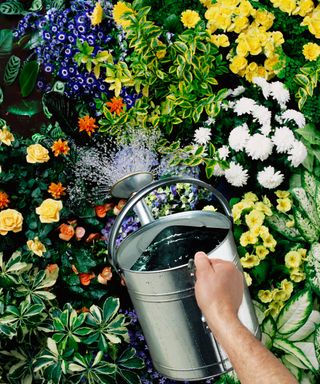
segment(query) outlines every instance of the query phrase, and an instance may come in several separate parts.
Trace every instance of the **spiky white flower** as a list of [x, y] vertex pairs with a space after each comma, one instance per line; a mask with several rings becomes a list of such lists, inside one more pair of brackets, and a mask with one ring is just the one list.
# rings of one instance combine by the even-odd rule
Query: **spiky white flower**
[[225, 176], [227, 181], [232, 185], [238, 187], [242, 187], [242, 186], [246, 185], [248, 178], [248, 171], [243, 169], [242, 165], [238, 164], [233, 161], [229, 163], [229, 167], [225, 172]]
[[275, 171], [274, 167], [270, 166], [268, 166], [258, 173], [257, 178], [257, 179], [261, 186], [268, 189], [273, 189], [278, 187], [282, 182], [284, 178], [284, 175], [279, 171]]
[[287, 103], [290, 99], [290, 94], [288, 90], [287, 90], [285, 86], [282, 82], [277, 81], [275, 82], [270, 83], [270, 93], [273, 98], [279, 103], [280, 107], [284, 108]]
[[236, 151], [240, 151], [243, 150], [250, 136], [248, 127], [246, 123], [243, 124], [243, 125], [236, 127], [230, 132], [228, 140], [230, 147]]
[[234, 106], [234, 112], [238, 115], [248, 114], [252, 113], [252, 112], [256, 106], [256, 102], [252, 99], [244, 97], [243, 97], [237, 101], [236, 102]]
[[256, 106], [252, 112], [252, 114], [254, 121], [258, 121], [261, 126], [260, 130], [263, 134], [267, 135], [270, 133], [271, 129], [271, 122], [272, 114], [270, 110], [268, 108], [261, 105], [256, 105]]
[[225, 146], [220, 147], [217, 151], [220, 159], [222, 160], [226, 160], [229, 155], [230, 152], [228, 146], [224, 145]]
[[211, 117], [209, 117], [205, 122], [206, 125], [211, 125], [215, 124], [215, 120], [216, 122], [215, 118]]
[[214, 168], [213, 175], [219, 177], [224, 175], [225, 173], [225, 172], [218, 163], [214, 166]]
[[297, 167], [306, 159], [308, 152], [307, 154], [307, 149], [303, 143], [299, 141], [295, 140], [292, 147], [288, 153], [289, 154], [288, 158], [291, 163], [291, 164], [293, 167]]
[[304, 115], [300, 112], [292, 109], [289, 109], [285, 111], [281, 116], [284, 121], [294, 121], [297, 125], [299, 128], [303, 128], [306, 124], [306, 120]]
[[250, 137], [245, 146], [246, 153], [254, 160], [259, 160], [263, 161], [267, 159], [270, 155], [272, 153], [273, 145], [271, 139], [261, 134], [257, 133]]
[[264, 97], [266, 100], [269, 96], [271, 91], [270, 87], [270, 83], [268, 83], [268, 82], [265, 78], [261, 77], [256, 77], [254, 78], [253, 79], [253, 83], [260, 87], [262, 91]]
[[285, 153], [289, 151], [292, 147], [294, 142], [295, 142], [295, 138], [293, 133], [288, 127], [284, 126], [283, 127], [277, 128], [276, 129], [272, 138], [271, 138], [276, 147], [276, 149], [278, 153]]
[[236, 97], [240, 95], [245, 92], [246, 88], [242, 86], [239, 86], [233, 90], [230, 90], [230, 93], [227, 94], [231, 95], [229, 96]]
[[201, 145], [205, 145], [210, 139], [211, 135], [211, 131], [209, 128], [201, 127], [197, 129], [194, 134], [194, 140], [197, 144]]

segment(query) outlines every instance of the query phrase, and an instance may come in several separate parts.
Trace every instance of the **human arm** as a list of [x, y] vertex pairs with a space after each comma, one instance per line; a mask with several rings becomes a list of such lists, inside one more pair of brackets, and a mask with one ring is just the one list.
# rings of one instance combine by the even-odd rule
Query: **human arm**
[[218, 259], [210, 259], [202, 252], [198, 252], [195, 256], [196, 276], [195, 293], [198, 304], [207, 322], [215, 337], [227, 354], [242, 384], [297, 384], [297, 381], [278, 359], [256, 339], [246, 327], [242, 325], [237, 314], [242, 300], [243, 292], [243, 276], [232, 263]]

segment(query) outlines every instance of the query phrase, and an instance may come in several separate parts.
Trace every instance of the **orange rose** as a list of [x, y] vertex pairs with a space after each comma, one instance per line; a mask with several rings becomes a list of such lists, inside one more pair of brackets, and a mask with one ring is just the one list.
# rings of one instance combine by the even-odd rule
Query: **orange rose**
[[94, 241], [92, 240], [100, 239], [101, 237], [100, 233], [91, 233], [86, 240], [86, 242], [89, 242], [87, 243]]
[[95, 277], [95, 275], [92, 271], [91, 273], [80, 273], [78, 274], [80, 281], [81, 284], [85, 286], [91, 285], [90, 284], [91, 280]]
[[74, 229], [72, 225], [65, 224], [61, 224], [59, 227], [60, 231], [59, 238], [63, 240], [68, 241], [73, 237], [75, 233]]
[[114, 208], [113, 212], [116, 216], [117, 215], [119, 214], [121, 210], [124, 206], [126, 204], [126, 200], [125, 199], [121, 199], [121, 201], [120, 199], [118, 203]]
[[106, 215], [108, 211], [112, 209], [114, 205], [111, 203], [105, 203], [107, 204], [97, 206], [96, 205], [95, 210], [97, 217], [102, 218], [104, 218]]
[[106, 285], [107, 285], [108, 281], [112, 279], [112, 276], [111, 267], [105, 267], [102, 271], [98, 276], [97, 278], [99, 283]]

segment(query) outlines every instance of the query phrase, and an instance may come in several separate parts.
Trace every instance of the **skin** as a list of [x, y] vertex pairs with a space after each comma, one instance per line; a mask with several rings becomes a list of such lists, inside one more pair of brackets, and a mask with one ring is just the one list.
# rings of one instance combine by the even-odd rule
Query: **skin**
[[279, 360], [254, 337], [242, 324], [238, 318], [238, 311], [242, 300], [243, 292], [243, 276], [233, 263], [217, 259], [209, 259], [205, 253], [201, 252], [197, 252], [195, 256], [196, 275], [195, 292], [197, 302], [206, 319], [209, 326], [215, 337], [227, 354], [242, 384], [297, 384], [298, 382]]

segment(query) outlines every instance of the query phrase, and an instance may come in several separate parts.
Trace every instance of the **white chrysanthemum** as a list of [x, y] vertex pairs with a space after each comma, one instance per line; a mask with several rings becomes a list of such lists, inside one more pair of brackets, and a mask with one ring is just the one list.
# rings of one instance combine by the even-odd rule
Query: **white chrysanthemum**
[[254, 78], [253, 79], [253, 83], [260, 87], [262, 91], [264, 97], [266, 100], [269, 96], [271, 91], [270, 87], [270, 83], [268, 83], [268, 82], [265, 78], [261, 77], [256, 77]]
[[267, 159], [270, 155], [272, 153], [273, 145], [271, 139], [261, 134], [257, 133], [252, 136], [249, 139], [246, 144], [245, 149], [247, 154], [254, 160], [259, 160], [263, 161]]
[[214, 168], [213, 175], [219, 177], [224, 175], [225, 173], [225, 172], [218, 163], [214, 166]]
[[285, 153], [289, 151], [292, 147], [295, 141], [295, 138], [293, 133], [288, 127], [284, 126], [283, 127], [277, 128], [276, 129], [272, 138], [272, 140], [276, 147], [276, 149], [278, 153]]
[[239, 86], [233, 90], [230, 90], [230, 91], [229, 95], [233, 97], [236, 97], [240, 95], [245, 92], [246, 88], [242, 86]]
[[295, 140], [292, 147], [288, 153], [289, 154], [288, 158], [291, 163], [291, 164], [293, 167], [297, 167], [306, 159], [308, 152], [307, 154], [307, 149], [303, 143], [299, 141]]
[[237, 115], [250, 114], [256, 106], [256, 102], [252, 99], [244, 97], [243, 97], [237, 101], [236, 102], [234, 107], [234, 111]]
[[297, 125], [299, 128], [303, 128], [306, 125], [306, 121], [304, 115], [300, 112], [292, 109], [288, 109], [281, 116], [284, 121], [294, 121]]
[[216, 122], [215, 118], [211, 117], [209, 117], [205, 122], [205, 124], [210, 125], [208, 126], [215, 124], [215, 120]]
[[247, 142], [250, 136], [248, 127], [246, 123], [243, 124], [243, 125], [236, 127], [230, 132], [228, 140], [230, 147], [236, 151], [240, 151], [244, 149]]
[[257, 179], [261, 186], [268, 189], [273, 189], [278, 187], [282, 182], [284, 178], [284, 175], [279, 171], [275, 171], [274, 167], [270, 166], [268, 166], [258, 173], [257, 178]]
[[201, 127], [197, 129], [194, 134], [194, 140], [197, 144], [201, 145], [205, 145], [210, 140], [211, 134], [211, 130], [208, 128]]
[[228, 146], [225, 145], [223, 146], [217, 150], [219, 157], [222, 160], [226, 160], [229, 155], [230, 152]]
[[232, 185], [238, 187], [242, 187], [242, 186], [246, 185], [248, 177], [248, 171], [243, 169], [242, 165], [236, 163], [232, 161], [231, 163], [230, 161], [229, 167], [225, 172], [225, 176], [227, 181]]
[[281, 107], [285, 107], [285, 106], [290, 99], [290, 95], [289, 91], [285, 88], [285, 85], [281, 82], [278, 81], [270, 83], [270, 92], [273, 98], [278, 102]]
[[[270, 110], [268, 108], [261, 105], [256, 105], [256, 106], [252, 112], [253, 119], [256, 121], [258, 121], [261, 126], [266, 128], [270, 126], [271, 128], [271, 122], [272, 114]], [[267, 132], [270, 133], [270, 132], [271, 131]]]
[[259, 129], [262, 134], [266, 136], [268, 136], [270, 133], [272, 129], [271, 122], [269, 123], [264, 124], [259, 128], [261, 129]]

